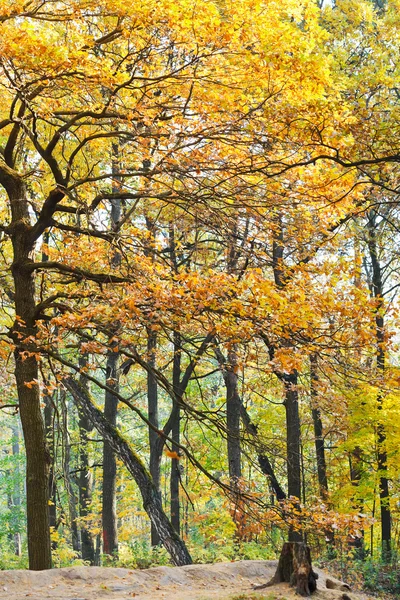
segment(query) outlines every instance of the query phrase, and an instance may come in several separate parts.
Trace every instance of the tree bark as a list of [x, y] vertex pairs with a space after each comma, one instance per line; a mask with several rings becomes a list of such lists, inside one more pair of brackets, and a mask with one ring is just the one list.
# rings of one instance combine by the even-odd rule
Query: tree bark
[[241, 451], [240, 428], [241, 409], [242, 401], [238, 388], [238, 364], [237, 353], [233, 347], [228, 353], [227, 362], [224, 372], [224, 377], [226, 388], [226, 408], [227, 430], [227, 441], [228, 461], [230, 482], [233, 488], [238, 488], [239, 481], [242, 475], [241, 468]]
[[[149, 422], [155, 429], [159, 430], [158, 403], [158, 389], [157, 380], [152, 370], [156, 365], [157, 333], [148, 329], [147, 336], [147, 344], [148, 360], [150, 368], [147, 374], [148, 415]], [[150, 473], [161, 500], [160, 478], [161, 462], [162, 453], [158, 449], [158, 440], [159, 436], [153, 428], [149, 427], [150, 467]], [[156, 530], [153, 524], [151, 524], [151, 545], [156, 546], [160, 544], [160, 539]]]
[[[372, 267], [372, 286], [373, 294], [377, 301], [375, 309], [376, 353], [376, 363], [378, 374], [383, 383], [385, 372], [385, 333], [383, 287], [382, 270], [379, 257], [378, 244], [376, 236], [376, 215], [374, 211], [371, 211], [368, 216], [368, 246]], [[379, 418], [377, 425], [377, 439], [378, 445], [377, 460], [377, 464], [379, 476], [379, 489], [381, 520], [381, 532], [382, 558], [384, 562], [390, 562], [392, 552], [391, 549], [391, 517], [389, 484], [387, 464], [386, 432], [383, 418]], [[380, 413], [383, 409], [383, 404], [384, 400], [382, 391], [377, 395], [377, 406]]]
[[[117, 501], [116, 500], [117, 466], [115, 454], [106, 441], [103, 446], [103, 473], [102, 508], [103, 554], [109, 555], [116, 558], [118, 554]], [[107, 356], [106, 371], [106, 378], [108, 387], [119, 392], [119, 376], [118, 369], [119, 353], [115, 351], [115, 343], [111, 343]], [[118, 140], [112, 144], [112, 192], [117, 193], [121, 192], [120, 162], [120, 144]], [[114, 427], [117, 421], [118, 405], [118, 400], [111, 392], [105, 391], [104, 415]], [[111, 211], [110, 220], [111, 230], [114, 231], [121, 217], [121, 200], [115, 197], [111, 202]], [[121, 264], [121, 255], [117, 248], [112, 255], [111, 264], [113, 271]], [[118, 323], [113, 330], [118, 331]]]
[[[173, 372], [173, 386], [175, 397], [172, 410], [173, 418], [171, 434], [172, 439], [176, 444], [180, 444], [180, 407], [177, 398], [181, 398], [181, 391], [180, 387], [181, 379], [181, 338], [179, 332], [174, 332], [174, 349]], [[180, 461], [176, 458], [171, 458], [170, 492], [171, 522], [176, 532], [180, 535], [180, 479], [181, 475], [180, 468]], [[178, 454], [180, 448], [173, 443], [172, 446], [172, 451]]]
[[310, 355], [310, 375], [311, 385], [310, 389], [311, 395], [312, 415], [314, 430], [315, 449], [316, 453], [317, 470], [319, 489], [321, 498], [326, 499], [328, 495], [328, 484], [325, 451], [325, 444], [323, 434], [323, 429], [321, 417], [321, 412], [318, 406], [318, 391], [316, 385], [318, 381], [317, 364], [317, 355]]
[[242, 400], [238, 390], [238, 375], [237, 377], [238, 364], [236, 348], [232, 347], [228, 352], [226, 359], [220, 349], [216, 347], [215, 353], [220, 366], [224, 381], [226, 390], [226, 425], [228, 469], [230, 482], [230, 486], [232, 490], [233, 509], [232, 516], [237, 528], [237, 536], [240, 537], [243, 530], [241, 523], [242, 512], [240, 504], [241, 454], [240, 421], [241, 420]]
[[[116, 496], [116, 485], [117, 469], [116, 458], [113, 450], [106, 440], [103, 446], [103, 484], [102, 507], [103, 550], [103, 554], [105, 554], [116, 557], [118, 552], [118, 538], [117, 519]], [[117, 366], [118, 368], [118, 353], [109, 352], [107, 356], [106, 379], [109, 387], [112, 387], [117, 393], [119, 388]], [[107, 390], [105, 394], [104, 416], [109, 421], [112, 426], [116, 427], [118, 399], [112, 393]]]
[[[95, 550], [93, 537], [87, 525], [87, 518], [90, 512], [90, 507], [92, 500], [92, 489], [93, 485], [92, 478], [92, 474], [89, 467], [89, 461], [88, 446], [89, 434], [93, 429], [93, 424], [82, 409], [78, 406], [78, 413], [79, 419], [78, 423], [80, 439], [79, 448], [79, 469], [77, 478], [79, 491], [79, 513], [81, 521], [80, 531], [81, 539], [81, 555], [83, 560], [89, 562], [90, 565], [94, 565], [95, 559]], [[89, 391], [89, 387], [87, 379], [81, 374], [80, 381], [80, 385]], [[85, 367], [87, 362], [87, 355], [82, 355], [79, 360], [80, 368]]]
[[139, 457], [135, 454], [128, 443], [116, 428], [112, 426], [104, 416], [94, 405], [87, 390], [70, 377], [63, 382], [72, 395], [75, 401], [80, 407], [123, 462], [137, 483], [143, 499], [143, 506], [156, 529], [164, 546], [170, 554], [175, 566], [181, 566], [192, 563], [191, 557], [184, 543], [174, 529], [163, 510], [158, 492], [150, 476]]
[[[297, 383], [297, 372], [290, 375], [284, 375], [285, 395], [286, 422], [287, 440], [287, 465], [288, 487], [288, 497], [294, 497], [300, 500], [301, 496], [301, 471], [300, 448], [300, 422]], [[301, 532], [295, 527], [290, 527], [289, 532], [289, 542], [301, 542], [302, 538]]]
[[[51, 461], [49, 469], [49, 524], [54, 532], [57, 528], [57, 490], [55, 474], [55, 451], [54, 428], [54, 414], [53, 399], [48, 393], [44, 398], [45, 407], [44, 408], [44, 418], [47, 442]], [[57, 546], [53, 541], [52, 545], [53, 549]]]
[[[297, 384], [298, 384], [298, 375], [296, 370], [291, 373], [287, 373], [279, 371], [275, 371], [276, 376], [284, 383], [285, 397], [284, 403], [286, 415], [287, 468], [288, 486], [288, 496], [301, 499], [301, 466], [300, 443], [301, 434], [300, 425], [299, 404]], [[273, 233], [272, 257], [273, 259], [272, 264], [275, 284], [280, 291], [285, 288], [287, 281], [285, 273], [285, 258], [284, 254], [285, 246], [283, 216], [279, 213], [276, 219], [276, 228]], [[289, 530], [289, 542], [300, 542], [302, 539], [302, 533], [295, 528], [291, 526]], [[263, 338], [268, 348], [271, 359], [274, 357], [275, 348], [264, 335]], [[289, 339], [283, 339], [283, 345], [290, 348], [290, 343]]]
[[216, 357], [219, 363], [224, 381], [226, 390], [226, 419], [228, 468], [231, 486], [234, 489], [238, 487], [238, 482], [241, 476], [241, 450], [240, 427], [240, 421], [241, 417], [247, 420], [246, 426], [254, 434], [250, 424], [250, 420], [243, 406], [241, 397], [238, 390], [238, 380], [237, 371], [238, 367], [237, 354], [234, 348], [230, 350], [226, 358], [218, 346], [214, 348]]
[[[66, 394], [64, 389], [60, 389], [60, 404], [62, 407], [62, 416], [63, 438], [64, 449], [63, 458], [63, 472], [65, 489], [67, 494], [72, 547], [75, 552], [81, 553], [81, 546], [80, 535], [78, 527], [78, 498], [73, 487], [73, 484], [71, 474], [71, 442], [69, 432], [69, 415], [72, 413], [66, 403]], [[78, 485], [78, 492], [79, 490], [79, 483]]]
[[296, 588], [296, 593], [306, 598], [316, 591], [317, 585], [318, 574], [314, 572], [312, 568], [310, 548], [305, 543], [301, 543], [286, 542], [283, 546], [279, 560], [277, 570], [273, 578], [267, 583], [263, 585], [254, 587], [257, 589], [264, 589], [273, 585], [285, 582]]
[[13, 256], [12, 273], [14, 284], [16, 318], [10, 335], [15, 343], [15, 375], [17, 386], [20, 414], [26, 453], [27, 532], [28, 542], [29, 568], [33, 570], [41, 570], [51, 568], [52, 564], [49, 522], [48, 499], [48, 480], [50, 459], [46, 443], [46, 433], [40, 406], [39, 373], [34, 340], [37, 333], [35, 318], [36, 301], [34, 275], [29, 268], [32, 262], [34, 243], [31, 234], [30, 216], [25, 187], [22, 178], [12, 169], [2, 164], [0, 168], [0, 183], [5, 189], [9, 198], [11, 207], [11, 224], [8, 229], [13, 247]]

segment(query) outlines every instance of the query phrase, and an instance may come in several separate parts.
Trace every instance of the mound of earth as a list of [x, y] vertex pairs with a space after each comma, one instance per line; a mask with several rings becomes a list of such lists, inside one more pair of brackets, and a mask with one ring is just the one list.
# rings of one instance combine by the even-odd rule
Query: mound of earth
[[[145, 570], [134, 570], [118, 568], [88, 567], [71, 567], [38, 572], [21, 570], [7, 571], [0, 571], [0, 598], [11, 600], [41, 599], [64, 600], [129, 600], [133, 598], [137, 600], [265, 600], [300, 600], [287, 584], [280, 584], [261, 591], [254, 591], [253, 587], [264, 583], [272, 578], [277, 566], [277, 561], [254, 560], [206, 565], [193, 565], [181, 567], [158, 567]], [[327, 577], [331, 580], [338, 581], [316, 568], [319, 575], [318, 591], [311, 597], [316, 600], [342, 600], [344, 592], [325, 588]], [[346, 591], [347, 596], [352, 600], [367, 600], [366, 596]]]

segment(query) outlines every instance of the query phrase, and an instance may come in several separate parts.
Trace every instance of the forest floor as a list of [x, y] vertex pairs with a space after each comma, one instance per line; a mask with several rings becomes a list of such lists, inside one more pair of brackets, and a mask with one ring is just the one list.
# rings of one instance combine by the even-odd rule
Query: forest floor
[[[88, 567], [72, 567], [39, 572], [27, 571], [0, 571], [0, 598], [11, 600], [41, 599], [68, 600], [137, 600], [300, 600], [286, 583], [255, 592], [252, 587], [265, 583], [272, 577], [277, 565], [277, 561], [252, 560], [208, 565], [194, 565], [182, 567], [157, 567], [144, 570], [134, 570], [118, 568]], [[342, 600], [344, 592], [337, 590], [326, 589], [326, 578], [334, 579], [321, 570], [316, 569], [319, 575], [317, 592], [311, 597], [316, 600]], [[371, 596], [353, 592], [345, 592], [350, 600], [368, 600]]]

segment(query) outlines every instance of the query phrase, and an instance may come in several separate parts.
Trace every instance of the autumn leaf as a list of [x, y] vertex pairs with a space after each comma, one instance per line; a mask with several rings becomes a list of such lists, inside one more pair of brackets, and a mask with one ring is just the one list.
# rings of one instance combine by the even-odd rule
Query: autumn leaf
[[180, 460], [180, 458], [181, 458], [177, 452], [169, 450], [170, 449], [165, 449], [164, 452], [164, 454], [168, 457], [173, 459]]

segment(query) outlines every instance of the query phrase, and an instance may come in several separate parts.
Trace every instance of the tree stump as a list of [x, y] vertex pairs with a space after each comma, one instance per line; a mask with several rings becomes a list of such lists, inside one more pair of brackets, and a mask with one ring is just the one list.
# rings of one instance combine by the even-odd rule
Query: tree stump
[[277, 570], [273, 578], [267, 583], [261, 586], [256, 586], [255, 589], [264, 589], [275, 584], [286, 582], [295, 587], [298, 594], [304, 597], [310, 596], [317, 588], [316, 581], [319, 575], [312, 570], [310, 547], [301, 542], [287, 542], [283, 546], [279, 560]]

